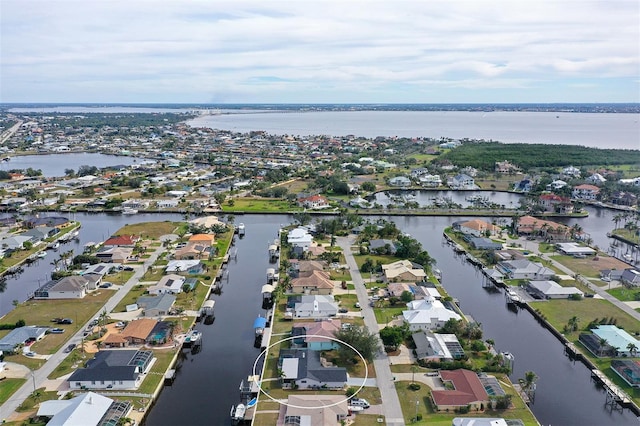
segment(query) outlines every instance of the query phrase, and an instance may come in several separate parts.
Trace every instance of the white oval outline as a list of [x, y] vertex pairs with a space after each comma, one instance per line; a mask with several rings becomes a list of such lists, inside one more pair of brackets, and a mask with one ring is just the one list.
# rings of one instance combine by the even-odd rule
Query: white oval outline
[[355, 352], [363, 361], [365, 368], [365, 377], [361, 385], [351, 397], [347, 397], [344, 399], [332, 404], [311, 407], [305, 406], [299, 406], [283, 402], [273, 397], [262, 388], [261, 384], [264, 371], [263, 369], [260, 382], [258, 382], [259, 391], [271, 400], [278, 403], [289, 407], [308, 410], [322, 408], [327, 408], [341, 404], [348, 401], [359, 393], [363, 388], [368, 378], [368, 365], [363, 355], [351, 345], [339, 339], [333, 337], [317, 335], [309, 335], [306, 334], [302, 335], [291, 336], [271, 344], [260, 353], [254, 362], [253, 367], [252, 374], [256, 376], [256, 367], [259, 360], [264, 354], [265, 358], [265, 366], [266, 364], [266, 354], [274, 346], [284, 342], [304, 337], [317, 337], [326, 339], [343, 344]]

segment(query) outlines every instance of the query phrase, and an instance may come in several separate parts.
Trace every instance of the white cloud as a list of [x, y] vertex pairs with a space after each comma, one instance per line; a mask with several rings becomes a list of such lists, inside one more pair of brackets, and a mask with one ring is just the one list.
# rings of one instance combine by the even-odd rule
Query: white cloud
[[[204, 102], [216, 99], [250, 101], [252, 91], [260, 102], [288, 102], [287, 96], [303, 97], [308, 94], [307, 102], [319, 101], [318, 94], [325, 87], [345, 97], [334, 101], [369, 99], [371, 89], [385, 92], [380, 102], [415, 102], [416, 88], [459, 99], [474, 89], [492, 88], [516, 91], [536, 86], [537, 100], [551, 99], [559, 81], [570, 79], [600, 79], [598, 96], [602, 97], [602, 86], [611, 85], [610, 97], [599, 101], [640, 101], [638, 93], [627, 89], [638, 79], [640, 61], [639, 3], [634, 0], [595, 1], [553, 0], [518, 2], [504, 0], [423, 2], [419, 1], [252, 1], [230, 1], [56, 0], [3, 0], [1, 14], [0, 101], [73, 101]], [[497, 99], [472, 99], [468, 101], [501, 101]]]

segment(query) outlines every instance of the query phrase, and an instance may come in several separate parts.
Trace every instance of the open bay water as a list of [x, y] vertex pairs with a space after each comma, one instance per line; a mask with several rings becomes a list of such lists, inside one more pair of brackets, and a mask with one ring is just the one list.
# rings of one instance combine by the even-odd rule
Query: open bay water
[[501, 111], [485, 112], [457, 111], [343, 111], [285, 112], [279, 111], [235, 114], [204, 115], [188, 121], [189, 125], [237, 132], [264, 131], [269, 134], [302, 136], [317, 135], [341, 136], [350, 135], [372, 138], [379, 136], [415, 138], [419, 137], [490, 140], [512, 143], [531, 143], [577, 145], [599, 148], [640, 149], [640, 114], [626, 113], [584, 113]]

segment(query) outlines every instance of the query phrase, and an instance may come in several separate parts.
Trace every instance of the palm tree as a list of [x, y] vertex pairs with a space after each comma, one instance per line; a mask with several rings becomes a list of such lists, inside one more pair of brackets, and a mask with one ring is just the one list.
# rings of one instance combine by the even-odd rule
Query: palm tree
[[570, 318], [568, 322], [568, 327], [571, 332], [578, 330], [579, 322], [579, 318], [576, 316], [574, 316]]
[[627, 346], [627, 348], [629, 351], [632, 357], [636, 355], [638, 348], [634, 343], [629, 343]]
[[621, 214], [616, 214], [612, 219], [613, 223], [614, 221], [615, 226], [614, 230], [618, 229], [619, 225], [619, 224], [623, 219], [623, 215]]
[[524, 379], [519, 379], [519, 383], [521, 387], [523, 392], [526, 393], [529, 398], [532, 398], [533, 393], [535, 390], [535, 383], [538, 378], [534, 371], [526, 371]]
[[599, 355], [602, 356], [607, 348], [608, 344], [608, 343], [607, 339], [603, 338], [600, 338], [599, 341], [599, 347], [600, 345], [599, 351]]

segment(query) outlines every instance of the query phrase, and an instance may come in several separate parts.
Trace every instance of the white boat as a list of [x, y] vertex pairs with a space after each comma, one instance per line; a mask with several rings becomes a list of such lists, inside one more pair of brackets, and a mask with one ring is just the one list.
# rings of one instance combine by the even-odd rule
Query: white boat
[[232, 405], [231, 412], [231, 420], [233, 424], [237, 424], [239, 422], [243, 421], [246, 411], [246, 407], [245, 405], [241, 403], [234, 407]]
[[41, 251], [37, 253], [37, 257], [42, 258], [43, 258], [48, 254], [44, 251]]
[[200, 340], [201, 334], [199, 331], [194, 329], [195, 330], [190, 331], [187, 335], [184, 342], [188, 344], [195, 344]]
[[47, 248], [55, 250], [59, 248], [60, 244], [57, 242], [50, 244]]
[[239, 223], [238, 227], [237, 227], [239, 236], [240, 235], [244, 235], [245, 233], [245, 227], [244, 223]]
[[137, 209], [129, 208], [128, 208], [127, 207], [123, 209], [122, 212], [123, 215], [131, 215], [139, 213]]

